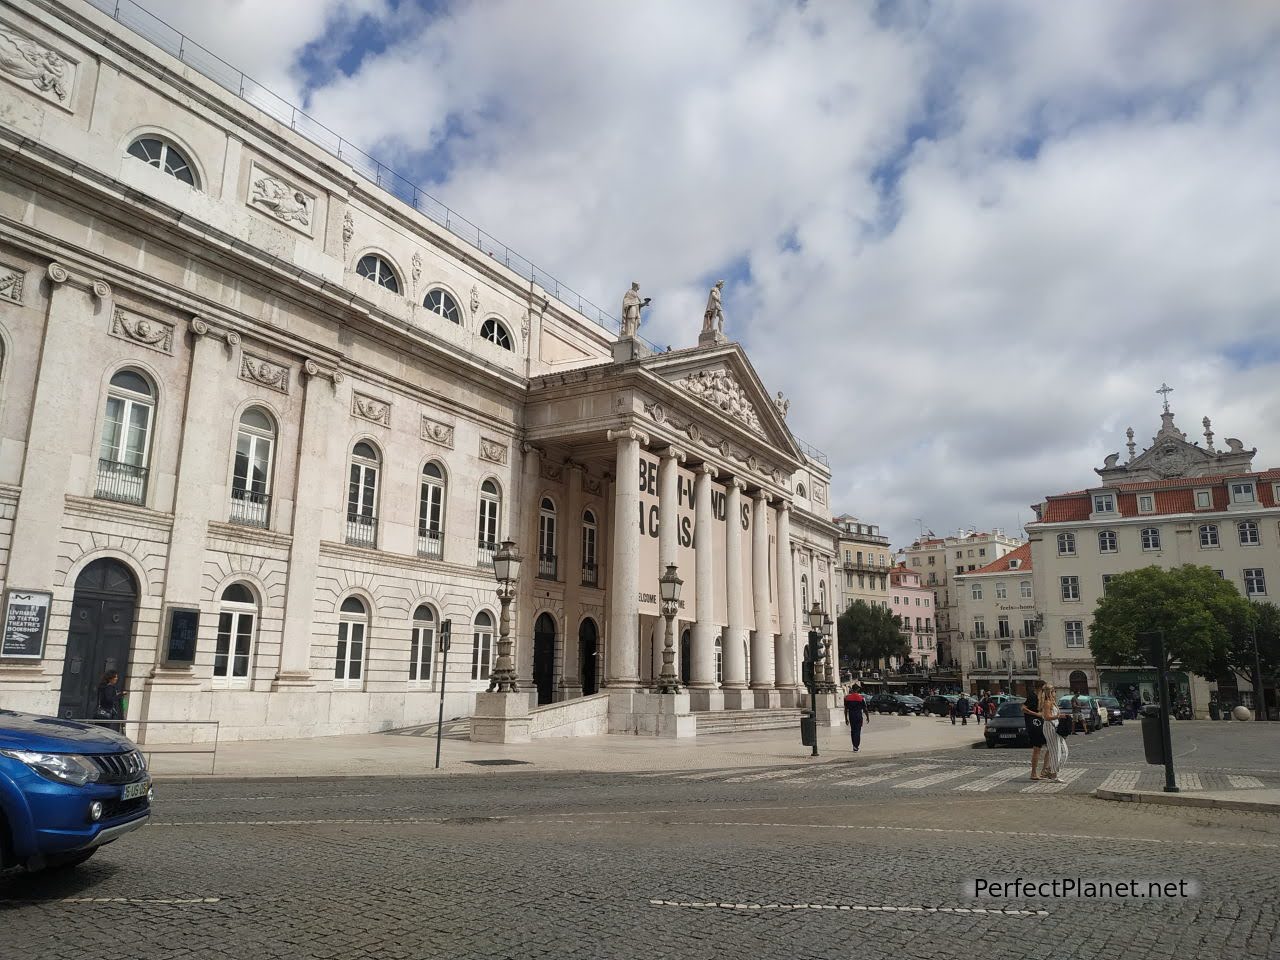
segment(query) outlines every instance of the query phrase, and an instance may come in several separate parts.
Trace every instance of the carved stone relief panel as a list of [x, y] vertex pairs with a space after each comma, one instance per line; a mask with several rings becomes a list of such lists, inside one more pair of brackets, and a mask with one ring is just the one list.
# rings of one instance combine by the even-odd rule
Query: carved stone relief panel
[[588, 494], [597, 495], [602, 495], [603, 491], [603, 480], [599, 478], [595, 478], [588, 475], [584, 475], [583, 480], [583, 488]]
[[19, 269], [0, 264], [0, 298], [16, 303], [21, 303], [25, 272]]
[[824, 483], [813, 482], [812, 493], [813, 500], [817, 503], [826, 503], [826, 488]]
[[310, 236], [314, 213], [315, 197], [279, 175], [267, 172], [255, 162], [252, 167], [250, 176], [248, 205], [281, 222]]
[[289, 392], [290, 368], [247, 353], [242, 351], [239, 375], [241, 379], [285, 394]]
[[360, 418], [377, 424], [389, 428], [391, 405], [387, 402], [353, 391], [352, 404], [352, 414]]
[[504, 465], [508, 462], [508, 446], [502, 442], [483, 437], [480, 439], [479, 452], [480, 458], [497, 464]]
[[729, 370], [699, 371], [679, 381], [679, 385], [727, 415], [743, 424], [755, 433], [763, 435], [763, 428], [754, 407], [741, 386]]
[[422, 415], [421, 436], [423, 440], [452, 449], [454, 445], [454, 426]]
[[22, 88], [69, 110], [77, 65], [74, 61], [4, 24], [0, 24], [0, 76]]
[[564, 466], [544, 459], [540, 461], [540, 474], [542, 478], [554, 482], [561, 482], [564, 478]]
[[113, 336], [167, 354], [172, 354], [174, 335], [174, 325], [163, 321], [133, 315], [116, 308], [113, 315], [110, 332]]

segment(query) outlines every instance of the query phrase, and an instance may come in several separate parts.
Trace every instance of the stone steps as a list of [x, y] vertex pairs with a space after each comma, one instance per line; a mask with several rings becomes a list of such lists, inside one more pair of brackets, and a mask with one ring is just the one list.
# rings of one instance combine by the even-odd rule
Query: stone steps
[[799, 729], [799, 720], [806, 714], [801, 709], [783, 709], [737, 710], [698, 712], [693, 714], [696, 720], [696, 732], [698, 736], [782, 729]]

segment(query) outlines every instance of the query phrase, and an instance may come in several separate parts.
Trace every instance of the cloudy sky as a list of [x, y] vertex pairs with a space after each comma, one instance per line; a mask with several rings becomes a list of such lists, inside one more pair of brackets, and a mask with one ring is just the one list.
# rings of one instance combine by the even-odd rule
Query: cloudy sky
[[726, 277], [726, 330], [743, 342], [767, 386], [790, 396], [792, 430], [831, 456], [835, 508], [881, 524], [898, 546], [925, 528], [940, 533], [962, 526], [1019, 528], [1041, 496], [1089, 485], [1107, 453], [1122, 451], [1128, 424], [1144, 445], [1159, 426], [1158, 385], [1168, 380], [1180, 426], [1196, 439], [1207, 413], [1217, 433], [1259, 448], [1256, 467], [1280, 465], [1280, 5], [1266, 0], [1083, 0], [1071, 4], [984, 0], [872, 2], [449, 0], [146, 0], [155, 13], [428, 188], [435, 196], [613, 313], [632, 278], [655, 300], [641, 333], [662, 345], [694, 343], [709, 282]]

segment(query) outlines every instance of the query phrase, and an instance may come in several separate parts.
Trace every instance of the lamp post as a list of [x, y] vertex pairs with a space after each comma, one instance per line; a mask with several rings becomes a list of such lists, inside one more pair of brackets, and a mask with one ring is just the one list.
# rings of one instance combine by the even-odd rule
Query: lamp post
[[817, 708], [818, 680], [817, 672], [824, 654], [823, 643], [823, 629], [824, 613], [816, 601], [808, 613], [809, 631], [803, 667], [803, 680], [808, 691], [810, 708], [808, 722], [808, 734], [812, 750], [811, 756], [818, 757], [816, 712]]
[[833, 655], [834, 647], [832, 643], [834, 624], [829, 615], [824, 610], [822, 624], [822, 631], [824, 638], [824, 662], [825, 666], [824, 673], [824, 679], [819, 688], [821, 693], [831, 693], [838, 692], [833, 672]]
[[492, 692], [517, 693], [517, 678], [513, 655], [514, 642], [511, 638], [510, 605], [516, 594], [520, 566], [523, 558], [519, 554], [513, 540], [504, 540], [494, 555], [493, 563], [495, 576], [498, 585], [497, 592], [501, 607], [497, 658], [488, 690]]
[[679, 610], [679, 598], [683, 581], [677, 574], [677, 565], [668, 563], [666, 571], [659, 579], [661, 606], [661, 612], [665, 620], [665, 634], [661, 670], [656, 691], [660, 694], [680, 694], [679, 678], [675, 668], [675, 656], [673, 632], [673, 621]]

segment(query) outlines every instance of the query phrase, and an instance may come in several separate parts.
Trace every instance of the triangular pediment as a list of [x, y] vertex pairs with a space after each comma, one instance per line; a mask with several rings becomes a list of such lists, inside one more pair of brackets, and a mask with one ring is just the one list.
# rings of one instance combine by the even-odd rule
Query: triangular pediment
[[771, 397], [738, 343], [729, 342], [711, 347], [702, 347], [651, 356], [643, 361], [644, 368], [677, 389], [682, 397], [688, 398], [690, 409], [700, 409], [729, 420], [767, 444], [787, 453], [803, 464], [804, 458], [784, 420], [786, 402]]
[[[1162, 425], [1149, 447], [1123, 464], [1119, 464], [1119, 454], [1108, 455], [1104, 467], [1095, 469], [1095, 473], [1108, 482], [1137, 482], [1213, 475], [1250, 469], [1254, 450], [1245, 450], [1239, 440], [1228, 439], [1228, 451], [1217, 451], [1211, 446], [1207, 449], [1186, 439], [1186, 434], [1176, 428], [1171, 411], [1166, 411], [1162, 416]], [[1212, 441], [1212, 435], [1206, 432], [1206, 441]]]

